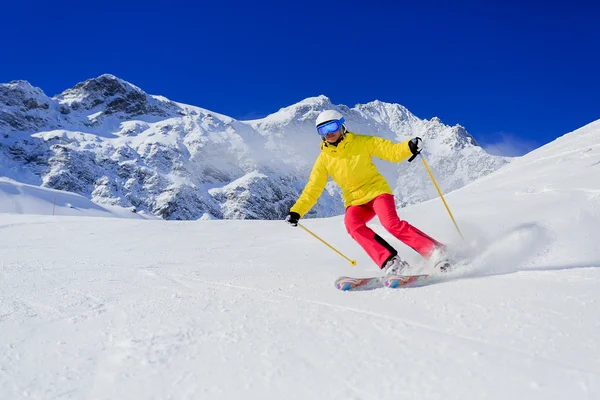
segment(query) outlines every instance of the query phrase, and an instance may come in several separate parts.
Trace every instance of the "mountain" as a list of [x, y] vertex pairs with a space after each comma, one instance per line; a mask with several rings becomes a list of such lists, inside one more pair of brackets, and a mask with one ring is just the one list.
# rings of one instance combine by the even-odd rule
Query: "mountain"
[[[242, 121], [198, 107], [174, 102], [161, 96], [149, 95], [136, 86], [112, 75], [105, 74], [81, 83], [51, 98], [24, 80], [0, 85], [0, 174], [24, 183], [77, 193], [101, 205], [132, 207], [166, 219], [281, 219], [300, 194], [319, 150], [320, 139], [314, 131], [314, 120], [322, 109], [336, 109], [345, 114], [348, 128], [353, 132], [381, 136], [398, 142], [418, 135], [425, 140], [425, 155], [442, 189], [446, 192], [454, 190], [501, 167], [508, 159], [487, 154], [461, 125], [446, 126], [439, 119], [421, 120], [400, 105], [376, 101], [351, 108], [334, 104], [325, 96], [309, 98], [258, 120]], [[425, 170], [419, 162], [394, 164], [377, 160], [377, 165], [392, 185], [399, 206], [421, 202], [437, 195]], [[322, 197], [307, 217], [323, 217], [341, 214], [344, 210], [339, 187], [330, 181]]]
[[[473, 137], [460, 125], [450, 127], [442, 123], [441, 119], [421, 120], [415, 116], [403, 106], [377, 101], [357, 105], [353, 108], [334, 105], [326, 96], [317, 96], [285, 108], [261, 120], [249, 121], [252, 127], [263, 134], [267, 139], [268, 148], [286, 156], [281, 161], [304, 171], [311, 166], [320, 149], [315, 144], [314, 121], [322, 109], [336, 109], [344, 115], [349, 130], [357, 133], [380, 136], [395, 141], [402, 141], [418, 136], [423, 138], [425, 143], [424, 155], [437, 181], [444, 192], [455, 190], [480, 177], [486, 175], [509, 162], [508, 158], [489, 155], [481, 148]], [[375, 159], [376, 165], [392, 185], [399, 206], [417, 203], [438, 196], [426, 170], [420, 162], [395, 164]]]
[[[406, 207], [402, 211], [407, 220], [470, 258], [436, 284], [422, 287], [351, 292], [338, 292], [333, 283], [340, 275], [373, 276], [382, 273], [345, 231], [342, 216], [304, 221], [306, 226], [358, 263], [354, 266], [304, 231], [278, 221], [197, 220], [181, 221], [0, 214], [0, 344], [0, 391], [3, 399], [280, 399], [292, 400], [375, 399], [591, 400], [600, 398], [600, 318], [600, 247], [597, 243], [600, 223], [600, 125], [598, 121], [562, 137], [447, 195], [447, 199], [466, 241], [461, 241], [439, 198]], [[389, 236], [375, 218], [370, 225], [416, 267], [426, 268], [418, 254]], [[265, 178], [257, 174], [249, 181], [239, 181], [235, 186], [246, 187]]]

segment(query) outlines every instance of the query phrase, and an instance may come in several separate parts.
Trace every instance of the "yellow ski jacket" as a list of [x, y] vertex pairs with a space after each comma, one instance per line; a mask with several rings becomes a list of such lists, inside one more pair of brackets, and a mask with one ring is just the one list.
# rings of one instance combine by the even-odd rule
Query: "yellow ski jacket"
[[409, 140], [399, 143], [395, 143], [389, 140], [374, 136], [360, 135], [348, 131], [343, 139], [337, 146], [333, 146], [324, 141], [321, 145], [321, 151], [310, 174], [308, 182], [299, 198], [289, 211], [296, 212], [302, 217], [314, 206], [322, 193], [330, 176], [341, 187], [345, 207], [364, 204], [384, 193], [392, 194], [392, 190], [384, 177], [378, 171], [372, 160], [373, 156], [392, 162], [401, 162], [413, 155], [408, 145]]

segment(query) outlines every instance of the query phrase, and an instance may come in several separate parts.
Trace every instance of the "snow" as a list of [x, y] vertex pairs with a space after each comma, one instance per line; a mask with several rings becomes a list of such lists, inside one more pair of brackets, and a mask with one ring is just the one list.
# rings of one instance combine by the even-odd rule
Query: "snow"
[[[279, 221], [219, 220], [175, 221], [90, 217], [100, 210], [76, 202], [74, 195], [60, 199], [82, 211], [68, 216], [52, 216], [46, 211], [51, 190], [33, 194], [33, 188], [1, 180], [0, 203], [21, 204], [25, 213], [35, 197], [44, 204], [44, 215], [18, 214], [4, 207], [0, 216], [0, 391], [3, 399], [29, 398], [103, 399], [126, 398], [161, 399], [510, 399], [596, 399], [600, 397], [600, 322], [599, 316], [600, 252], [597, 241], [600, 218], [600, 120], [552, 142], [445, 197], [466, 240], [462, 243], [439, 198], [401, 209], [401, 217], [474, 259], [450, 275], [453, 279], [420, 288], [350, 292], [337, 291], [332, 284], [339, 275], [371, 276], [380, 272], [344, 230], [343, 217], [303, 220], [306, 226], [359, 264], [355, 267], [302, 230]], [[417, 266], [419, 256], [393, 239], [374, 220], [373, 229], [396, 245], [403, 257]], [[412, 168], [425, 168], [416, 160]]]
[[100, 117], [103, 113], [103, 111], [101, 111], [88, 115], [87, 119], [88, 118], [91, 121], [95, 120]]
[[0, 213], [17, 214], [30, 214], [64, 216], [72, 216], [126, 218], [142, 218], [141, 214], [133, 213], [131, 209], [113, 206], [101, 206], [77, 194], [64, 191], [50, 189], [21, 183], [8, 178], [0, 177]]

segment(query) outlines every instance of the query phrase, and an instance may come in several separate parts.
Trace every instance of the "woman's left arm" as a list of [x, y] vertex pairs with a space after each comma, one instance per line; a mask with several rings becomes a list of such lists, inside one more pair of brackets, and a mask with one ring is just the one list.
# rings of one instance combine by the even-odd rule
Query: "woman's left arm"
[[369, 153], [383, 160], [394, 162], [400, 162], [405, 160], [414, 155], [409, 146], [410, 139], [404, 142], [396, 143], [386, 139], [374, 136], [367, 137], [366, 143]]

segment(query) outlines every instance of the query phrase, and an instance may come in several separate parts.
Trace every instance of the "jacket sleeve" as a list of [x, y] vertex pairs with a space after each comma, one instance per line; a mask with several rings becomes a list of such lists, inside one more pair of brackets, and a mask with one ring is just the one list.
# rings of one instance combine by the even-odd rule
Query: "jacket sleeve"
[[323, 163], [320, 155], [319, 155], [310, 174], [309, 179], [302, 193], [294, 205], [290, 209], [291, 212], [297, 212], [302, 217], [314, 206], [321, 195], [327, 183], [328, 177], [328, 173]]
[[394, 162], [400, 162], [409, 158], [413, 155], [408, 144], [410, 139], [404, 142], [396, 143], [386, 139], [374, 136], [367, 136], [366, 142], [366, 146], [369, 151], [369, 153], [383, 160]]

